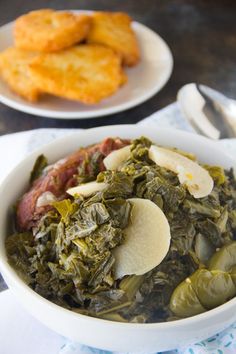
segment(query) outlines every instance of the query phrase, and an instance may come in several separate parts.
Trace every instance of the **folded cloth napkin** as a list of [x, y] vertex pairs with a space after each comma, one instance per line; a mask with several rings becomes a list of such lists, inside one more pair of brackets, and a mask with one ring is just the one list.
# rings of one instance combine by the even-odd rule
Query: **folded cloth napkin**
[[[9, 354], [17, 353], [32, 354], [92, 354], [111, 354], [113, 353], [89, 347], [76, 343], [70, 341], [51, 331], [42, 325], [25, 312], [17, 303], [10, 291], [8, 290], [0, 293], [0, 353]], [[0, 138], [0, 159], [1, 163], [0, 176], [0, 182], [15, 165], [29, 153], [60, 136], [68, 135], [75, 130], [67, 129], [39, 129], [25, 132], [6, 135]], [[179, 348], [173, 351], [166, 352], [165, 354], [236, 354], [236, 322], [227, 329], [215, 336], [186, 348]], [[182, 115], [176, 102], [140, 122], [141, 125], [155, 124], [159, 127], [170, 127], [184, 130], [194, 132], [192, 128]], [[236, 139], [225, 139], [217, 142], [223, 149], [233, 156], [235, 156], [236, 150]], [[0, 280], [0, 291], [3, 286]]]

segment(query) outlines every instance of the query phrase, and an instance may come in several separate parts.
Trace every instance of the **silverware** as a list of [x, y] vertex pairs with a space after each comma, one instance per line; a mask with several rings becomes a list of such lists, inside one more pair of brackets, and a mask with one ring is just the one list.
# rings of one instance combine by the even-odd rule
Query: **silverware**
[[181, 110], [192, 126], [197, 132], [213, 139], [234, 138], [236, 137], [236, 101], [227, 97], [219, 92], [204, 85], [199, 85], [195, 83], [191, 83], [184, 86], [178, 91], [177, 98]]

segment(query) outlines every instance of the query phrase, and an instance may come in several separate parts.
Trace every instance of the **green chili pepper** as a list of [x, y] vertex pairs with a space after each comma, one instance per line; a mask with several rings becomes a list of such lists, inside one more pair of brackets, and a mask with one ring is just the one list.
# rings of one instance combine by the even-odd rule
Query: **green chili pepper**
[[212, 256], [209, 262], [209, 269], [199, 269], [196, 271], [177, 286], [172, 295], [170, 301], [170, 310], [176, 315], [180, 317], [186, 317], [195, 315], [218, 306], [224, 303], [236, 295], [236, 242], [232, 242], [231, 244], [224, 246]]
[[193, 273], [190, 278], [192, 283], [193, 288], [201, 304], [207, 309], [211, 309], [220, 305], [224, 303], [229, 299], [233, 297], [236, 293], [236, 289], [232, 279], [229, 273], [217, 270], [210, 271], [206, 269], [200, 269]]
[[180, 317], [187, 317], [195, 315], [206, 311], [206, 310], [202, 305], [199, 300], [196, 293], [193, 288], [190, 278], [186, 278], [183, 282], [180, 283], [174, 291], [171, 297], [170, 304], [170, 308], [172, 312], [176, 315]]
[[231, 243], [225, 246], [224, 246], [212, 256], [209, 262], [209, 270], [215, 270], [215, 269], [224, 271], [229, 272], [230, 272], [232, 267], [236, 265], [236, 241], [235, 241]]
[[232, 279], [236, 287], [236, 265], [232, 267], [230, 273]]

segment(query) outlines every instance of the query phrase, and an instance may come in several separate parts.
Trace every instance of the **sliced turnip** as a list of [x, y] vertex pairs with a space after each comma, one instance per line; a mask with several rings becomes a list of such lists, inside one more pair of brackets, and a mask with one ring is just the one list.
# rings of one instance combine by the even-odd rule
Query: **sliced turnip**
[[130, 225], [125, 229], [125, 240], [123, 244], [114, 249], [115, 265], [115, 279], [122, 278], [123, 276], [132, 274], [141, 275], [149, 271], [162, 262], [169, 249], [171, 236], [170, 235], [170, 229], [168, 221], [161, 209], [156, 204], [149, 200], [136, 198], [128, 199], [132, 205]]
[[130, 155], [130, 152], [131, 144], [120, 149], [112, 151], [103, 161], [104, 164], [107, 170], [117, 170], [122, 164], [122, 163], [128, 159]]
[[86, 197], [90, 196], [95, 193], [104, 190], [107, 186], [109, 184], [103, 182], [99, 183], [95, 181], [90, 182], [86, 183], [85, 183], [69, 189], [68, 188], [67, 193], [73, 196], [78, 195], [82, 195], [80, 196]]
[[189, 191], [195, 198], [201, 198], [206, 196], [210, 194], [213, 188], [214, 184], [213, 180], [207, 170], [202, 167], [197, 163], [178, 153], [167, 149], [152, 145], [149, 150], [149, 155], [150, 159], [154, 161], [158, 165], [166, 168], [176, 173], [181, 184], [186, 184]]

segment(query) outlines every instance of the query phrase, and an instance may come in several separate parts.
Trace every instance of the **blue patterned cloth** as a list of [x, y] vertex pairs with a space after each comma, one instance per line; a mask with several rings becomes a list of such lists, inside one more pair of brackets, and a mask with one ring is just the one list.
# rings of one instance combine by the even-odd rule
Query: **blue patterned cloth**
[[[218, 334], [208, 339], [192, 345], [185, 348], [181, 348], [171, 351], [165, 352], [158, 352], [153, 354], [236, 354], [236, 323], [225, 330]], [[85, 346], [77, 344], [78, 343], [66, 342], [62, 347], [59, 354], [114, 354], [114, 353]], [[122, 354], [128, 354], [127, 352]]]
[[212, 354], [235, 354], [236, 352], [236, 323], [230, 326], [230, 327], [218, 334], [208, 339], [195, 344], [190, 347], [181, 350], [181, 349], [177, 350], [177, 353], [182, 354], [203, 354], [207, 353]]

